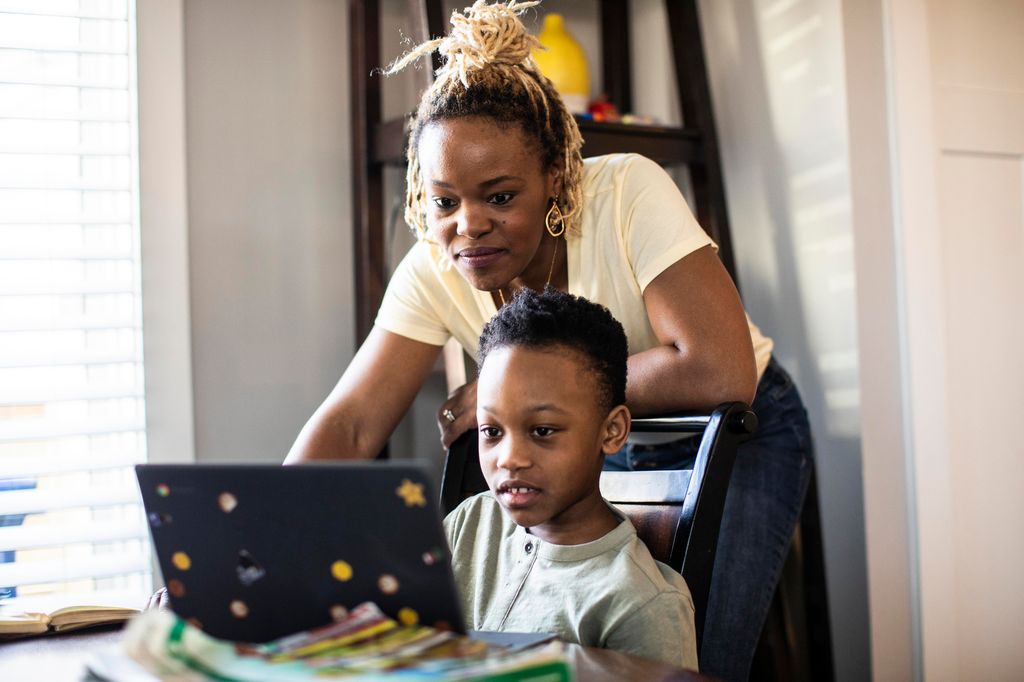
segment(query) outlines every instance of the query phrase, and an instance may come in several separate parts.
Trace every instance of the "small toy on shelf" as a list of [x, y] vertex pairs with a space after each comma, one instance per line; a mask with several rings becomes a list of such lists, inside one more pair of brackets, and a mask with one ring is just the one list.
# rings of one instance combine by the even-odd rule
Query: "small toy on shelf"
[[588, 110], [594, 121], [615, 122], [621, 121], [622, 117], [615, 104], [609, 101], [606, 94], [602, 94], [589, 105]]

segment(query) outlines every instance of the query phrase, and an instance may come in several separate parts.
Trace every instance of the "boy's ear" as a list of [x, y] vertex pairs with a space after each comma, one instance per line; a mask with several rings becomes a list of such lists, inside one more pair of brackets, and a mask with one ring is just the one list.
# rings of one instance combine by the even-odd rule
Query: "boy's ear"
[[624, 405], [618, 405], [610, 411], [605, 421], [602, 445], [602, 452], [607, 456], [618, 452], [624, 445], [629, 435], [631, 423], [631, 415], [628, 408]]

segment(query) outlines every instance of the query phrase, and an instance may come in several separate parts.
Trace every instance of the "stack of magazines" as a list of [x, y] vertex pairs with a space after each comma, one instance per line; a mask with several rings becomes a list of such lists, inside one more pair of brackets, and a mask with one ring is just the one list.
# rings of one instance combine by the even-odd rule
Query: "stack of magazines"
[[263, 644], [245, 644], [216, 640], [169, 612], [153, 610], [141, 614], [130, 623], [118, 649], [97, 653], [87, 665], [94, 678], [111, 681], [155, 679], [188, 682], [211, 680], [247, 682], [279, 682], [339, 679], [354, 681], [388, 678], [415, 680], [509, 680], [542, 682], [570, 682], [573, 674], [558, 642], [522, 651], [512, 651], [458, 634], [421, 625], [403, 625], [385, 615], [375, 604], [364, 603], [332, 624]]

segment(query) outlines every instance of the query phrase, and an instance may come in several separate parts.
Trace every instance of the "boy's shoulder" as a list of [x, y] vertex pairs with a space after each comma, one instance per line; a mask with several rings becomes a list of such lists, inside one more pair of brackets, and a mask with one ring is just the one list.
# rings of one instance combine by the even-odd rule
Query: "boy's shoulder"
[[616, 573], [628, 577], [628, 581], [631, 586], [630, 596], [643, 601], [667, 593], [677, 593], [693, 604], [687, 585], [681, 574], [665, 564], [654, 559], [646, 545], [640, 540], [627, 517], [612, 506], [631, 532], [626, 535], [618, 551], [611, 553], [606, 559], [618, 565]]

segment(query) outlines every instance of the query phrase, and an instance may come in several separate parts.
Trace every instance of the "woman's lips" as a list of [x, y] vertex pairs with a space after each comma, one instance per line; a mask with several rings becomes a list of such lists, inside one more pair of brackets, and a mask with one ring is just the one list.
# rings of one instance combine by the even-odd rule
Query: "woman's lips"
[[486, 247], [477, 247], [475, 248], [464, 249], [457, 254], [458, 259], [462, 261], [471, 268], [476, 269], [486, 268], [491, 266], [501, 258], [504, 253], [502, 249]]

